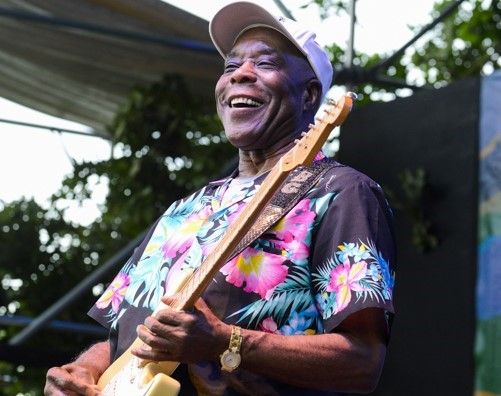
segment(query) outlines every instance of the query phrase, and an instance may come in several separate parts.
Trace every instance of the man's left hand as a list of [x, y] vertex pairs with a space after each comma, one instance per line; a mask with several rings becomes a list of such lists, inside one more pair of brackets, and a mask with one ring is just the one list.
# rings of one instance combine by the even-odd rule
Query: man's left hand
[[[143, 325], [139, 325], [137, 329], [138, 336], [144, 343], [143, 347], [133, 349], [132, 353], [141, 359], [155, 361], [174, 361], [184, 363], [192, 363], [202, 361], [215, 360], [222, 352], [227, 347], [231, 332], [231, 327], [218, 319], [203, 300], [199, 298], [192, 311], [179, 311], [169, 307], [161, 310], [152, 316], [148, 316]], [[163, 302], [169, 304], [169, 299], [164, 297]]]

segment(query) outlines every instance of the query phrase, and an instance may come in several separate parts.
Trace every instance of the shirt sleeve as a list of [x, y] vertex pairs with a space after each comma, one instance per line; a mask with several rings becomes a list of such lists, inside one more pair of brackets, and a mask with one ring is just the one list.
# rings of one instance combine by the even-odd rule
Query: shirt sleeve
[[98, 322], [105, 328], [110, 329], [114, 322], [116, 323], [125, 294], [130, 283], [131, 272], [135, 267], [155, 229], [158, 222], [158, 219], [149, 230], [142, 242], [134, 251], [132, 255], [111, 282], [100, 297], [88, 312], [88, 315]]
[[329, 332], [351, 314], [365, 308], [374, 307], [382, 308], [387, 312], [394, 313], [393, 299], [395, 251], [391, 211], [378, 184], [365, 177], [345, 177], [337, 178], [335, 196], [320, 223], [316, 237], [312, 260], [312, 276], [314, 299], [322, 318], [325, 332]]

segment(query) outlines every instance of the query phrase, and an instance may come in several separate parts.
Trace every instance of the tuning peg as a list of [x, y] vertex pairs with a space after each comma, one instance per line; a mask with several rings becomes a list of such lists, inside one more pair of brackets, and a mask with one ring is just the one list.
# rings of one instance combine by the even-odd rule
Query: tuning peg
[[315, 125], [311, 123], [308, 125], [309, 130], [310, 129], [311, 129], [315, 127]]
[[328, 100], [327, 98], [327, 104], [335, 106], [336, 104], [337, 106], [337, 102], [334, 100], [329, 98]]
[[347, 92], [346, 95], [351, 97], [354, 100], [358, 100], [358, 95], [356, 93], [349, 91], [351, 92]]
[[303, 131], [302, 133], [301, 131], [301, 136], [303, 137], [307, 135], [307, 132]]
[[300, 139], [295, 139], [294, 142], [296, 144], [298, 144], [300, 141]]

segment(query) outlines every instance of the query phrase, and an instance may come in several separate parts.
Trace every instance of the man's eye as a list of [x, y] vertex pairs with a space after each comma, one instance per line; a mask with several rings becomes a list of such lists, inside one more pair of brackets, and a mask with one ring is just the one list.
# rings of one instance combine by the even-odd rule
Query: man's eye
[[234, 70], [238, 69], [239, 65], [235, 63], [229, 63], [225, 65], [224, 70], [225, 73], [234, 71]]
[[275, 63], [271, 61], [259, 61], [257, 64], [257, 65], [259, 68], [268, 69], [276, 69], [277, 67], [276, 63]]

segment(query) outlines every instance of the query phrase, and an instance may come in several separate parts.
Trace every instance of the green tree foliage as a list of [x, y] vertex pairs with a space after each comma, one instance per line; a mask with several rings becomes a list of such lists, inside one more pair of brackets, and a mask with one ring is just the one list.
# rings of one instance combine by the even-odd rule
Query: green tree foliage
[[[414, 51], [410, 63], [422, 71], [425, 82], [437, 88], [455, 80], [469, 76], [476, 76], [482, 74], [487, 74], [501, 67], [501, 3], [495, 0], [487, 1], [476, 0], [474, 1], [465, 1], [454, 15], [438, 25], [431, 39]], [[436, 16], [453, 2], [450, 0], [437, 2], [431, 15]]]
[[[32, 317], [40, 313], [54, 302], [55, 296], [63, 294], [95, 267], [98, 258], [92, 247], [92, 242], [83, 242], [83, 228], [64, 221], [62, 212], [55, 208], [45, 210], [32, 200], [22, 200], [5, 205], [0, 213], [1, 234], [0, 243], [0, 277], [2, 281], [2, 293], [0, 303], [0, 316], [14, 314]], [[0, 389], [0, 395], [14, 395], [21, 391], [32, 389], [35, 395], [40, 388], [40, 382], [45, 370], [2, 364], [0, 368], [0, 379], [6, 382]], [[64, 350], [66, 344], [68, 352], [77, 350], [73, 345], [84, 345], [90, 342], [89, 338], [79, 334], [57, 334], [57, 337], [44, 331], [37, 335], [30, 345], [35, 348], [44, 347], [43, 352]], [[81, 321], [82, 313], [86, 311], [88, 301], [77, 301], [71, 310], [65, 311], [58, 319], [70, 321]], [[4, 342], [14, 335], [16, 329], [7, 327], [0, 330], [0, 342]], [[23, 382], [15, 381], [19, 377], [27, 379]]]

